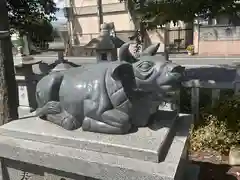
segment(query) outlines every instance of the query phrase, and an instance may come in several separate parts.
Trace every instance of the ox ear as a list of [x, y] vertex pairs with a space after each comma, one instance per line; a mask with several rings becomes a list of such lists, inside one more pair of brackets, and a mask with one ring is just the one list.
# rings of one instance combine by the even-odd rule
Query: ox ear
[[127, 63], [123, 63], [119, 65], [113, 70], [112, 74], [112, 78], [117, 81], [122, 81], [127, 80], [125, 79], [132, 77], [130, 78], [134, 78], [134, 74], [133, 67], [131, 64]]
[[122, 64], [121, 64], [114, 69], [112, 73], [112, 78], [116, 81], [120, 82], [121, 83], [123, 88], [125, 92], [127, 97], [130, 99], [134, 97], [134, 90], [135, 90], [137, 86], [136, 87], [136, 82], [133, 67], [130, 63], [124, 63]]

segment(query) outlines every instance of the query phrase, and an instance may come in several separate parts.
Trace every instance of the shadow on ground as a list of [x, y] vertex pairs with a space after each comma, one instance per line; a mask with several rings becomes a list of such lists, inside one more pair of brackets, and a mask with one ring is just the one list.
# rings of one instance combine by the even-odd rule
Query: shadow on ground
[[236, 173], [240, 168], [235, 168], [225, 164], [216, 164], [209, 162], [196, 161], [192, 161], [193, 164], [197, 164], [200, 168], [200, 172], [198, 178], [198, 180], [240, 180], [240, 176], [238, 176], [238, 179]]

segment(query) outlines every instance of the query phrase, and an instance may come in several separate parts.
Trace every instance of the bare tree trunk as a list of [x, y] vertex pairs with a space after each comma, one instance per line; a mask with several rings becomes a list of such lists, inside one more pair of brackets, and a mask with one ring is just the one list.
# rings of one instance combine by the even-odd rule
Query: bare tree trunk
[[16, 81], [15, 76], [13, 59], [12, 50], [12, 46], [9, 31], [8, 13], [5, 0], [0, 0], [0, 10], [1, 14], [0, 19], [0, 125], [4, 124], [10, 121], [18, 118], [18, 97]]

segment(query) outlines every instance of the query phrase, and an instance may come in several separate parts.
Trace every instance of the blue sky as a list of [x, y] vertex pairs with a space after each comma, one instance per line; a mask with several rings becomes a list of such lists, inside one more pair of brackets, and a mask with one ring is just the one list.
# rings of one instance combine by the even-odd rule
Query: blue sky
[[60, 9], [57, 13], [56, 11], [56, 16], [58, 20], [56, 21], [59, 22], [66, 22], [66, 18], [64, 16], [63, 10], [62, 10], [64, 6], [64, 0], [54, 0], [54, 1], [56, 4], [59, 9], [60, 7]]

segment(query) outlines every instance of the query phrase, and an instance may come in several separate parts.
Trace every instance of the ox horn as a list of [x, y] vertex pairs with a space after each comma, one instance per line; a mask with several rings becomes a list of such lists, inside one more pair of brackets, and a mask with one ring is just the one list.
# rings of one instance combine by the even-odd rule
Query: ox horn
[[133, 63], [138, 61], [131, 53], [129, 50], [129, 45], [130, 47], [131, 42], [127, 42], [125, 43], [120, 47], [119, 52], [119, 60], [121, 61], [130, 62], [128, 63]]
[[147, 47], [140, 55], [141, 56], [154, 56], [157, 52], [159, 48], [160, 44], [161, 43], [156, 43], [158, 44], [153, 44]]

